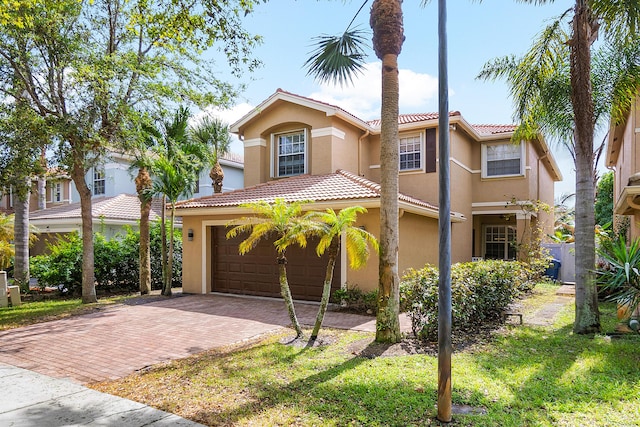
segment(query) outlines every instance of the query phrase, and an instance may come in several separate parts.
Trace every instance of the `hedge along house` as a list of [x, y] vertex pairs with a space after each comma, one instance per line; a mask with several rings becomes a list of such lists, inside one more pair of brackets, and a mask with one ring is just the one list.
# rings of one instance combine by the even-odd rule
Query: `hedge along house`
[[[245, 256], [237, 256], [239, 240], [227, 242], [225, 226], [230, 220], [253, 214], [250, 210], [239, 208], [242, 203], [260, 200], [313, 200], [308, 209], [318, 210], [357, 205], [366, 207], [369, 212], [359, 218], [358, 224], [379, 237], [380, 122], [361, 120], [336, 106], [279, 90], [232, 126], [231, 130], [244, 141], [244, 190], [179, 202], [176, 213], [183, 218], [183, 291], [193, 293], [224, 292], [270, 296], [279, 295], [274, 248], [268, 241]], [[555, 182], [561, 180], [561, 174], [543, 138], [511, 144], [514, 125], [471, 125], [456, 111], [450, 114], [450, 139], [452, 253], [452, 262], [471, 261], [473, 257], [511, 259], [516, 257], [514, 242], [523, 238], [527, 228], [539, 225], [551, 234], [553, 223], [552, 214], [526, 212], [519, 202], [539, 200], [553, 206]], [[400, 153], [399, 195], [400, 223], [399, 271], [438, 263], [438, 114], [400, 115], [398, 148]], [[319, 299], [326, 261], [317, 259], [313, 247], [298, 253], [287, 251], [292, 292], [298, 299]], [[371, 258], [364, 270], [350, 271], [343, 252], [333, 286], [355, 285], [366, 291], [378, 287], [378, 262], [376, 256]]]

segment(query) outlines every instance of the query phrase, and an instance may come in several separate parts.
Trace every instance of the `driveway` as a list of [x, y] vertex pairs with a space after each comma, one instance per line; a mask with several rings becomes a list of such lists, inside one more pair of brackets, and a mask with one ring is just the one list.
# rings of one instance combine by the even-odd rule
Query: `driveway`
[[[284, 327], [290, 324], [283, 301], [275, 299], [252, 298], [217, 295], [176, 295], [171, 298], [153, 296], [135, 299], [128, 303], [97, 310], [92, 313], [0, 332], [0, 362], [57, 378], [65, 378], [80, 384], [120, 378], [154, 364], [184, 357], [210, 349], [241, 342]], [[375, 332], [375, 318], [366, 316], [328, 311], [322, 326]], [[314, 325], [318, 304], [296, 303], [296, 311], [302, 325]], [[409, 323], [403, 318], [403, 330], [409, 330]]]

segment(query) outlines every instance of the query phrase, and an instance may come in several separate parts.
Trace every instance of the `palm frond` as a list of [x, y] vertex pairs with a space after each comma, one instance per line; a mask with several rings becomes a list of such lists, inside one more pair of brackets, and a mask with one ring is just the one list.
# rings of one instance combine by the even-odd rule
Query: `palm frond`
[[333, 83], [342, 86], [353, 82], [353, 78], [364, 71], [366, 56], [365, 52], [369, 47], [365, 36], [368, 32], [358, 29], [354, 30], [346, 31], [340, 36], [321, 35], [313, 39], [317, 41], [316, 48], [309, 54], [311, 55], [304, 64], [308, 75], [313, 77], [321, 83]]

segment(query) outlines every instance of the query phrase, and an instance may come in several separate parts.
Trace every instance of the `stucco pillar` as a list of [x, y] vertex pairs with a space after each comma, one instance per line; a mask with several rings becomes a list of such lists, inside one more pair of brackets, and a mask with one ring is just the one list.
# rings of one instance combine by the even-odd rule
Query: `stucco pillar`
[[7, 283], [7, 273], [4, 271], [0, 271], [0, 307], [7, 307], [8, 305], [8, 301], [7, 290], [8, 292]]

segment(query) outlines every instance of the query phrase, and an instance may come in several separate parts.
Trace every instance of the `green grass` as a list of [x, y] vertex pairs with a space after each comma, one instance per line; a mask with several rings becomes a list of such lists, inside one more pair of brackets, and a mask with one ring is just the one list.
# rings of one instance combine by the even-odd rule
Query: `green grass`
[[95, 308], [116, 303], [132, 296], [115, 296], [117, 297], [100, 298], [98, 303], [92, 304], [82, 304], [81, 299], [77, 298], [73, 299], [54, 299], [45, 301], [31, 302], [23, 302], [20, 306], [0, 308], [0, 331], [70, 316], [89, 312], [95, 310]]
[[[437, 357], [425, 355], [405, 355], [389, 357], [363, 358], [354, 353], [355, 344], [373, 341], [373, 334], [326, 330], [320, 333], [331, 344], [310, 348], [286, 344], [286, 339], [291, 333], [269, 336], [241, 347], [209, 352], [154, 367], [146, 372], [116, 381], [94, 385], [97, 389], [136, 400], [208, 425], [391, 426], [436, 425]], [[551, 327], [510, 326], [500, 332], [488, 343], [474, 346], [463, 352], [454, 352], [452, 360], [453, 403], [487, 409], [487, 415], [454, 415], [454, 426], [640, 426], [640, 335], [613, 339], [603, 335], [589, 337], [572, 335], [573, 305], [569, 304]], [[614, 305], [602, 304], [603, 326], [612, 332], [616, 322]], [[525, 302], [525, 309], [537, 306], [534, 298], [549, 298], [554, 289], [538, 288], [531, 300]]]

